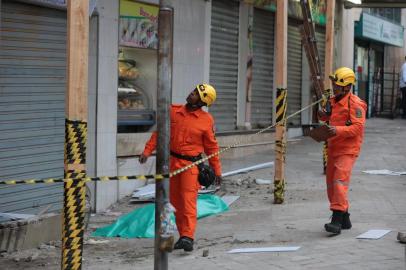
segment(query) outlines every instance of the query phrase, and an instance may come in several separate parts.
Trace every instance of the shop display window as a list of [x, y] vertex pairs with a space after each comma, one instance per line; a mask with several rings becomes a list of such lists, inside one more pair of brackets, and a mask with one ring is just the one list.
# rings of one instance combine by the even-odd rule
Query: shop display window
[[124, 132], [128, 133], [139, 132], [148, 132], [153, 128], [156, 122], [156, 114], [154, 106], [156, 98], [157, 72], [157, 28], [158, 6], [147, 4], [141, 2], [126, 0], [120, 0], [119, 46], [118, 75], [118, 132]]

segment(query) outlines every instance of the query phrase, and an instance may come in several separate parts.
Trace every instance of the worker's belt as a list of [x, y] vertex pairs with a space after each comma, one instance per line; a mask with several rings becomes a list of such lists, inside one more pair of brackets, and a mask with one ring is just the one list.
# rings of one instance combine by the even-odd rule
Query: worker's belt
[[201, 159], [202, 157], [202, 155], [200, 154], [196, 156], [192, 156], [182, 155], [172, 151], [170, 151], [170, 155], [175, 157], [179, 159], [187, 160], [188, 161], [195, 162]]
[[[198, 180], [200, 184], [201, 185], [206, 187], [206, 188], [213, 184], [215, 182], [216, 178], [213, 168], [209, 165], [202, 163], [201, 163], [197, 165], [199, 171]], [[201, 159], [202, 159], [202, 153], [197, 156], [188, 156], [179, 154], [172, 151], [170, 151], [170, 155], [175, 157], [179, 159], [187, 160], [188, 161], [195, 162]]]

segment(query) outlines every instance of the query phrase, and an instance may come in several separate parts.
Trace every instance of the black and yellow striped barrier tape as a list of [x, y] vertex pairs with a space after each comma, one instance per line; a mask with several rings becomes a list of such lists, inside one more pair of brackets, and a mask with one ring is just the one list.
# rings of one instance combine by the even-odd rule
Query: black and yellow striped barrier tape
[[[100, 181], [100, 182], [116, 180], [116, 181], [137, 180], [146, 180], [148, 179], [163, 180], [181, 173], [193, 167], [206, 161], [211, 158], [240, 145], [241, 144], [247, 143], [247, 141], [240, 140], [235, 143], [224, 148], [215, 153], [214, 153], [203, 158], [184, 167], [174, 171], [167, 174], [155, 174], [143, 175], [121, 176], [111, 176], [89, 177], [84, 177], [79, 179], [85, 182]], [[6, 185], [29, 184], [38, 184], [43, 183], [48, 184], [55, 183], [59, 183], [71, 181], [78, 180], [78, 178], [47, 178], [43, 179], [38, 179], [16, 180], [6, 180], [0, 181], [0, 185]], [[291, 118], [308, 109], [320, 103], [324, 99], [320, 99], [308, 105], [286, 117], [286, 120]], [[254, 136], [265, 132], [275, 127], [279, 122], [275, 123], [251, 135]]]

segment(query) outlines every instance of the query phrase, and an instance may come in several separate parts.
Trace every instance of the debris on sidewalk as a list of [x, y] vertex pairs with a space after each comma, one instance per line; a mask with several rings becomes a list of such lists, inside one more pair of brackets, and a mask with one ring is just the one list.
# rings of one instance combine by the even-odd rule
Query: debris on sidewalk
[[255, 183], [258, 185], [269, 185], [273, 183], [273, 181], [268, 179], [255, 179]]
[[202, 257], [208, 257], [209, 255], [209, 250], [208, 249], [204, 249], [203, 252]]
[[240, 253], [251, 253], [270, 252], [283, 252], [296, 251], [301, 248], [300, 247], [300, 246], [290, 246], [285, 247], [281, 246], [282, 247], [271, 247], [253, 248], [249, 248], [233, 249], [227, 252], [227, 253], [231, 254]]
[[382, 237], [390, 232], [391, 232], [391, 230], [379, 229], [372, 229], [374, 230], [369, 230], [366, 232], [356, 237], [356, 239], [374, 239], [374, 240], [382, 238]]
[[400, 243], [405, 243], [406, 245], [406, 232], [398, 232], [397, 239]]
[[[94, 237], [111, 237], [134, 238], [153, 238], [155, 235], [155, 204], [148, 204], [129, 213], [118, 218], [113, 224], [100, 228], [96, 229], [91, 236]], [[198, 219], [227, 211], [228, 207], [224, 201], [218, 196], [207, 194], [198, 195], [197, 204], [197, 217]], [[174, 221], [175, 218], [173, 214], [170, 218]]]
[[222, 174], [222, 177], [224, 177], [233, 175], [245, 172], [249, 172], [249, 171], [261, 169], [269, 167], [272, 167], [274, 164], [274, 162], [265, 162], [267, 163], [263, 163], [256, 165], [240, 169], [228, 172]]
[[[155, 184], [148, 184], [144, 186], [136, 189], [133, 193], [130, 200], [131, 203], [153, 202], [154, 202], [155, 198]], [[202, 187], [198, 192], [200, 194], [213, 194], [217, 192], [220, 188], [219, 186], [212, 185], [206, 188]]]
[[90, 239], [84, 241], [84, 244], [91, 245], [106, 244], [110, 242], [109, 240], [99, 240], [90, 238]]
[[406, 175], [406, 171], [400, 171], [400, 172], [388, 170], [386, 169], [382, 169], [380, 170], [370, 170], [362, 171], [365, 173], [375, 175], [390, 175], [395, 176]]

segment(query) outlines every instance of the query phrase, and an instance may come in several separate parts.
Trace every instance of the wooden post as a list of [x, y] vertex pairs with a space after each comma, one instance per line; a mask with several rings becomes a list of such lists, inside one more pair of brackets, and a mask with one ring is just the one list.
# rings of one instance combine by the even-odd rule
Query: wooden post
[[[325, 59], [324, 82], [324, 87], [329, 88], [330, 88], [331, 83], [329, 77], [333, 70], [334, 56], [334, 31], [335, 7], [336, 1], [334, 0], [328, 0], [327, 2], [326, 0], [327, 6], [327, 10], [326, 15], [327, 21], [326, 25], [325, 48]], [[326, 89], [321, 89], [324, 90]]]
[[[287, 82], [287, 52], [288, 46], [287, 46], [288, 12], [288, 1], [282, 0], [277, 0], [276, 25], [276, 44], [275, 59], [276, 65], [275, 84], [277, 89], [284, 89], [286, 92]], [[275, 141], [276, 141], [275, 152], [275, 161], [274, 184], [275, 188], [274, 197], [274, 203], [279, 204], [283, 203], [283, 189], [285, 178], [284, 168], [285, 164], [285, 153], [284, 148], [286, 140], [286, 130], [285, 120], [276, 126]], [[275, 115], [277, 115], [276, 106], [275, 107]]]
[[81, 180], [85, 175], [86, 161], [87, 114], [88, 62], [88, 38], [89, 34], [88, 1], [78, 0], [69, 0], [67, 3], [68, 18], [67, 49], [67, 82], [65, 115], [66, 113], [65, 134], [65, 179], [69, 179], [64, 184], [64, 197], [61, 269], [81, 269], [82, 263], [83, 240], [84, 232], [85, 190], [85, 183]]

